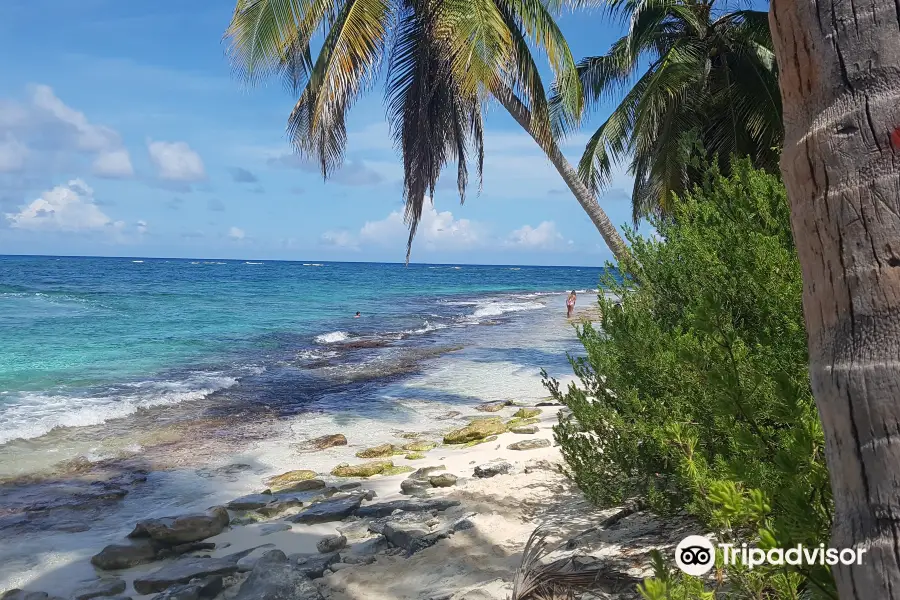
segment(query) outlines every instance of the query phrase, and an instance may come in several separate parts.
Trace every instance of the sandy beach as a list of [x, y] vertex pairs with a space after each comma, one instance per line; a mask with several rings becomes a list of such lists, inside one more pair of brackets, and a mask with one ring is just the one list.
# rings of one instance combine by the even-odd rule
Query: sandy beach
[[[99, 597], [89, 590], [114, 590], [106, 596], [161, 599], [203, 596], [179, 595], [178, 583], [197, 586], [208, 577], [222, 579], [214, 595], [223, 599], [269, 597], [252, 578], [257, 562], [260, 570], [272, 570], [259, 557], [281, 557], [294, 569], [318, 561], [317, 573], [311, 574], [314, 591], [292, 597], [343, 600], [439, 599], [446, 600], [505, 599], [511, 597], [513, 581], [529, 537], [538, 526], [546, 527], [553, 543], [560, 544], [617, 516], [626, 515], [615, 523], [580, 538], [575, 551], [585, 569], [603, 563], [605, 573], [598, 584], [596, 597], [633, 598], [638, 579], [648, 574], [647, 552], [654, 547], [677, 541], [683, 527], [670, 521], [662, 523], [643, 513], [628, 514], [621, 506], [602, 511], [589, 505], [561, 472], [561, 457], [551, 438], [560, 406], [504, 406], [500, 403], [477, 406], [456, 418], [508, 423], [517, 416], [538, 414], [512, 430], [483, 438], [476, 444], [442, 445], [442, 435], [452, 434], [449, 428], [427, 434], [397, 432], [394, 442], [397, 455], [388, 458], [401, 473], [367, 477], [338, 477], [330, 474], [349, 450], [366, 455], [366, 448], [349, 438], [346, 445], [306, 453], [283, 465], [285, 473], [307, 468], [306, 457], [316, 456], [316, 464], [331, 463], [311, 480], [299, 478], [299, 491], [260, 495], [275, 472], [262, 476], [255, 494], [227, 502], [229, 523], [213, 536], [190, 532], [197, 547], [176, 557], [157, 559], [127, 569], [95, 568], [85, 557], [27, 583], [26, 589], [63, 597]], [[194, 577], [171, 579], [149, 591], [147, 581], [191, 561], [201, 564]], [[348, 501], [358, 507], [346, 514], [328, 514], [319, 522], [295, 522], [307, 512]], [[422, 448], [439, 445], [411, 461], [400, 448], [413, 443]], [[117, 561], [124, 554], [115, 548], [100, 554]], [[557, 552], [547, 556], [545, 562], [573, 553]], [[141, 538], [117, 542], [127, 546], [141, 542]], [[213, 568], [231, 560], [235, 568]], [[372, 463], [357, 457], [351, 465]]]

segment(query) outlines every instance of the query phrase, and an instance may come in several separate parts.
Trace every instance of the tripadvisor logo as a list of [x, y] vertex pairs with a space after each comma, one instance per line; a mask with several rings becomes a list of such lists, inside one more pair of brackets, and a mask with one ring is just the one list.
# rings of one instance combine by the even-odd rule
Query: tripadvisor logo
[[[724, 565], [743, 564], [749, 569], [765, 564], [778, 566], [789, 565], [793, 566], [808, 565], [861, 565], [866, 549], [857, 549], [848, 548], [842, 549], [826, 548], [824, 544], [811, 548], [800, 545], [788, 548], [774, 548], [767, 550], [742, 544], [738, 546], [723, 543], [716, 546], [722, 550]], [[691, 535], [683, 539], [675, 549], [675, 563], [684, 573], [695, 576], [700, 576], [711, 570], [715, 563], [716, 548], [709, 539], [703, 536]]]

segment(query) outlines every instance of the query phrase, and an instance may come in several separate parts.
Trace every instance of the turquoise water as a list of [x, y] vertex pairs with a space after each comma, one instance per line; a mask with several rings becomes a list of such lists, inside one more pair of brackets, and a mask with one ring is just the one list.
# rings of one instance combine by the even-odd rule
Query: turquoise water
[[[285, 413], [302, 410], [306, 401], [317, 397], [323, 379], [309, 374], [329, 364], [355, 365], [360, 374], [352, 382], [390, 377], [400, 363], [406, 373], [416, 355], [437, 344], [456, 344], [449, 332], [541, 307], [530, 294], [595, 289], [602, 269], [590, 268], [322, 263], [126, 258], [20, 257], [0, 257], [0, 438], [0, 444], [42, 436], [55, 428], [87, 426], [127, 417], [142, 408], [179, 405], [233, 388], [232, 403], [253, 403], [262, 397]], [[408, 353], [391, 363], [387, 358], [401, 351]], [[293, 392], [285, 395], [285, 378], [289, 379]]]

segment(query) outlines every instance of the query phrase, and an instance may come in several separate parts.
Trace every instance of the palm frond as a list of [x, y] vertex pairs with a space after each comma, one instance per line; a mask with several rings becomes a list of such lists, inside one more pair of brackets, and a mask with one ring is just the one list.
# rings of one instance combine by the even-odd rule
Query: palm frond
[[363, 88], [374, 80], [383, 55], [387, 23], [390, 18], [390, 6], [386, 0], [347, 0], [331, 25], [305, 88], [290, 115], [288, 122], [288, 134], [298, 154], [315, 156], [324, 178], [342, 163], [346, 140], [346, 113]]

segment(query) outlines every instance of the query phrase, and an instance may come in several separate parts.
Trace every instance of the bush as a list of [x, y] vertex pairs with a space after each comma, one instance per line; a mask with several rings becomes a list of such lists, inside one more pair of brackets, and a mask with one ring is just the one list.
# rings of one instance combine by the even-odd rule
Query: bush
[[[801, 308], [801, 276], [789, 226], [789, 210], [783, 185], [777, 177], [755, 170], [745, 161], [736, 163], [727, 177], [710, 167], [703, 184], [676, 202], [671, 217], [653, 222], [659, 237], [651, 240], [628, 233], [633, 256], [617, 267], [631, 286], [606, 277], [600, 286], [620, 297], [620, 309], [601, 295], [602, 329], [584, 325], [578, 332], [588, 356], [571, 361], [581, 385], [563, 390], [545, 374], [545, 383], [554, 397], [572, 410], [553, 428], [571, 475], [591, 501], [608, 506], [637, 495], [661, 513], [685, 509], [702, 520], [719, 538], [771, 547], [815, 546], [828, 540], [832, 504], [820, 423], [809, 385], [807, 343]], [[743, 570], [731, 567], [726, 573], [730, 593], [749, 598], [837, 597], [827, 567], [800, 572], [792, 568]], [[641, 590], [646, 598], [682, 597], [688, 579], [662, 573]]]

